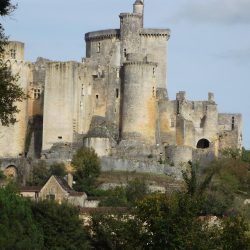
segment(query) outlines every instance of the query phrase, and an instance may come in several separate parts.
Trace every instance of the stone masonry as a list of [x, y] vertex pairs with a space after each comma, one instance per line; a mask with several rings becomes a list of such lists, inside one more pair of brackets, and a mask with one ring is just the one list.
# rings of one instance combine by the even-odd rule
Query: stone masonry
[[181, 91], [176, 95], [176, 100], [169, 100], [167, 89], [167, 51], [170, 29], [151, 29], [143, 27], [144, 9], [144, 1], [136, 0], [133, 7], [133, 13], [123, 13], [119, 14], [120, 22], [120, 28], [85, 33], [86, 49], [86, 57], [80, 62], [60, 62], [39, 58], [34, 63], [24, 62], [24, 44], [19, 42], [10, 42], [6, 50], [6, 58], [14, 74], [19, 72], [19, 83], [30, 96], [25, 102], [18, 104], [21, 110], [18, 116], [19, 122], [13, 126], [7, 127], [0, 127], [0, 158], [14, 158], [23, 157], [65, 160], [70, 160], [76, 149], [83, 145], [94, 148], [105, 163], [111, 164], [110, 169], [116, 168], [123, 169], [119, 162], [137, 161], [144, 167], [150, 165], [157, 170], [159, 162], [170, 165], [178, 165], [189, 160], [210, 160], [217, 156], [220, 150], [228, 147], [241, 148], [242, 144], [242, 118], [240, 114], [219, 114], [212, 92], [208, 94], [208, 99], [204, 101], [191, 101], [187, 99], [185, 92]]

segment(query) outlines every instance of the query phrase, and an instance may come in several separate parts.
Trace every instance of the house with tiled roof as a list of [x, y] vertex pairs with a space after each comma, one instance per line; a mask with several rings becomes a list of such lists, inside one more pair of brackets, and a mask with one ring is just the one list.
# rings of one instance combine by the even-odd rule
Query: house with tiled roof
[[22, 196], [30, 198], [34, 200], [54, 200], [59, 203], [66, 202], [67, 202], [75, 206], [82, 207], [88, 207], [91, 203], [91, 206], [96, 206], [98, 205], [98, 201], [95, 202], [95, 205], [92, 200], [91, 202], [87, 200], [87, 196], [85, 192], [79, 192], [75, 191], [72, 187], [73, 179], [71, 174], [68, 174], [66, 179], [59, 176], [52, 175], [48, 180], [43, 187], [25, 187], [21, 188], [20, 192]]

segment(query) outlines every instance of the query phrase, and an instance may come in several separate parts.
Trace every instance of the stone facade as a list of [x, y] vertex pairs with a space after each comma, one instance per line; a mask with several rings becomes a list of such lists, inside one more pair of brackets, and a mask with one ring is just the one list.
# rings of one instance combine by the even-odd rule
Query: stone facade
[[[241, 148], [242, 140], [242, 119], [240, 114], [219, 114], [212, 92], [208, 94], [208, 99], [204, 101], [189, 101], [183, 91], [177, 93], [176, 100], [169, 100], [167, 89], [167, 51], [170, 29], [145, 29], [143, 25], [144, 11], [144, 2], [136, 0], [133, 13], [120, 13], [120, 29], [105, 30], [85, 33], [86, 49], [86, 57], [80, 62], [59, 62], [51, 61], [40, 58], [34, 63], [23, 62], [24, 44], [11, 41], [6, 56], [14, 72], [20, 72], [20, 84], [32, 97], [26, 101], [20, 104], [19, 123], [10, 127], [0, 129], [0, 157], [15, 157], [26, 155], [36, 158], [42, 157], [46, 159], [54, 158], [70, 160], [73, 152], [81, 145], [92, 147], [109, 163], [116, 161], [115, 165], [119, 164], [119, 159], [130, 159], [144, 160], [151, 157], [153, 161], [167, 162], [171, 165], [177, 165], [188, 160], [199, 159], [204, 155], [207, 160], [217, 156], [220, 150], [227, 147]], [[143, 168], [148, 164], [144, 163]]]

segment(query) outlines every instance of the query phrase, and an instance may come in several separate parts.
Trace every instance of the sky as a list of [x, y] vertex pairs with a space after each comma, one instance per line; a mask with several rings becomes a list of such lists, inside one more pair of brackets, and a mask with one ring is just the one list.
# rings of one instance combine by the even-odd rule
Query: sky
[[[145, 0], [145, 28], [171, 28], [171, 34], [168, 49], [168, 90], [170, 99], [175, 99], [177, 91], [186, 91], [188, 100], [206, 100], [208, 92], [213, 92], [220, 113], [243, 113], [243, 143], [246, 148], [250, 149], [250, 0]], [[132, 12], [133, 0], [20, 0], [12, 0], [18, 4], [18, 9], [9, 17], [5, 17], [2, 21], [10, 40], [23, 41], [26, 45], [25, 57], [27, 61], [34, 61], [40, 56], [53, 60], [59, 60], [63, 61], [72, 60], [80, 61], [85, 55], [85, 48], [84, 33], [91, 31], [112, 28], [119, 28], [119, 12]]]

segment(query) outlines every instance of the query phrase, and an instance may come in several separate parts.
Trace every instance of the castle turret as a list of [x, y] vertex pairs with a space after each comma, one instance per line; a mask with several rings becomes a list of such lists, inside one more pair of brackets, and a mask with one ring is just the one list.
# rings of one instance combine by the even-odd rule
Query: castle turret
[[121, 50], [121, 65], [126, 59], [126, 55], [130, 53], [136, 53], [141, 50], [140, 45], [140, 33], [143, 28], [143, 1], [136, 1], [134, 5], [134, 12], [132, 13], [121, 13], [119, 17], [120, 17], [120, 28]]
[[141, 54], [127, 54], [127, 60], [124, 64], [124, 92], [122, 110], [122, 125], [121, 134], [122, 140], [136, 140], [147, 143], [151, 144], [155, 144], [156, 118], [156, 84], [155, 75], [157, 64], [153, 62], [148, 58]]
[[136, 0], [133, 6], [133, 13], [140, 14], [144, 15], [142, 14], [144, 14], [144, 1], [142, 0]]

